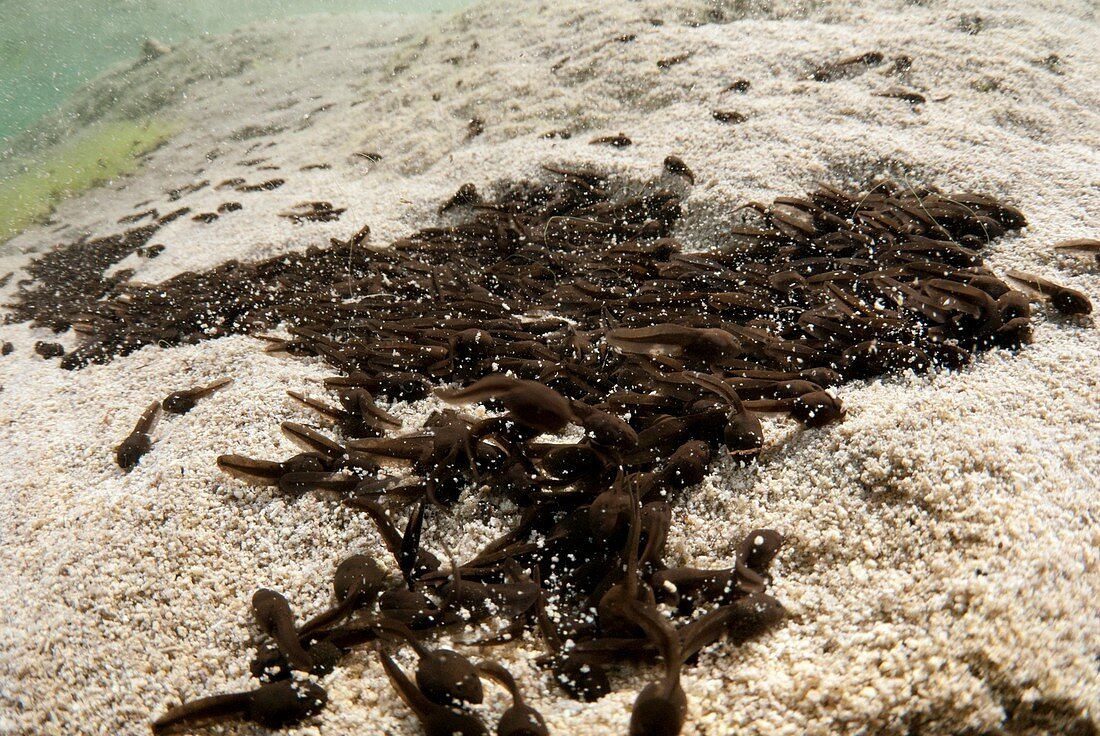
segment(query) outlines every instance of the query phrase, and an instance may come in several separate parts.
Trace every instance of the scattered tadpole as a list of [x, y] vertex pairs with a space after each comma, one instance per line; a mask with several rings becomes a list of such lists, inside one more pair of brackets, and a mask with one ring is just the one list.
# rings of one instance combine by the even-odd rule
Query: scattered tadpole
[[482, 200], [474, 184], [470, 183], [465, 183], [439, 208], [438, 213], [441, 215], [457, 207], [479, 204]]
[[881, 65], [884, 61], [884, 56], [881, 52], [873, 51], [824, 64], [818, 67], [808, 76], [811, 80], [822, 82], [828, 82], [850, 77], [862, 73], [871, 67]]
[[748, 119], [746, 115], [738, 111], [726, 110], [716, 110], [712, 112], [712, 117], [717, 121], [722, 123], [733, 124], [745, 122]]
[[1092, 305], [1087, 296], [1076, 290], [1063, 286], [1043, 277], [1017, 270], [1010, 270], [1005, 273], [1007, 278], [1022, 285], [1027, 291], [1048, 301], [1054, 306], [1057, 311], [1065, 315], [1086, 315], [1091, 313]]
[[743, 94], [751, 88], [751, 81], [744, 79], [738, 79], [725, 87], [722, 91], [725, 92], [731, 92]]
[[694, 174], [688, 166], [680, 157], [673, 155], [668, 155], [664, 161], [664, 168], [667, 173], [684, 178], [690, 184], [694, 185], [695, 181]]
[[159, 401], [154, 401], [143, 412], [130, 435], [117, 446], [115, 451], [116, 461], [120, 468], [128, 470], [134, 467], [143, 455], [151, 449], [152, 441], [149, 434], [157, 419], [162, 406]]
[[137, 222], [148, 217], [155, 220], [158, 216], [158, 211], [154, 208], [145, 211], [121, 217], [117, 220], [118, 224], [129, 224]]
[[275, 178], [251, 185], [242, 183], [235, 187], [237, 191], [244, 193], [248, 193], [273, 190], [282, 186], [286, 180], [279, 178]]
[[902, 100], [911, 104], [920, 104], [926, 102], [926, 98], [921, 94], [917, 92], [898, 88], [892, 88], [883, 92], [873, 93], [873, 96], [891, 98]]
[[618, 148], [623, 148], [632, 145], [633, 141], [624, 134], [620, 134], [597, 137], [589, 141], [589, 145], [607, 145]]
[[57, 357], [61, 357], [65, 355], [65, 349], [60, 343], [37, 341], [34, 348], [35, 353], [45, 359], [51, 359]]
[[183, 414], [187, 413], [196, 405], [197, 401], [211, 394], [218, 389], [232, 382], [231, 378], [225, 378], [206, 385], [172, 392], [161, 402], [163, 410], [168, 413]]
[[292, 668], [304, 672], [311, 672], [314, 667], [314, 660], [301, 644], [294, 625], [292, 612], [289, 604], [285, 597], [275, 591], [268, 589], [260, 589], [252, 597], [252, 608], [254, 617], [261, 630], [274, 639], [280, 651], [287, 659]]
[[539, 432], [557, 433], [576, 418], [569, 401], [553, 390], [538, 382], [518, 379], [503, 375], [490, 375], [463, 389], [447, 392], [437, 392], [437, 396], [450, 403], [468, 403], [496, 399], [506, 407], [514, 420]]
[[161, 254], [165, 250], [165, 246], [162, 244], [153, 244], [151, 245], [138, 247], [135, 251], [138, 256], [143, 258], [150, 259], [155, 258]]
[[665, 70], [683, 62], [690, 58], [693, 55], [689, 52], [665, 58], [660, 59], [655, 63], [659, 69]]
[[1058, 242], [1053, 247], [1055, 250], [1076, 255], [1092, 256], [1098, 265], [1100, 265], [1100, 240], [1088, 238], [1077, 238]]
[[289, 211], [280, 213], [280, 216], [290, 220], [296, 224], [302, 224], [307, 221], [322, 222], [329, 222], [338, 220], [346, 208], [334, 208], [330, 202], [324, 201], [311, 201], [297, 204]]
[[489, 677], [504, 687], [512, 697], [512, 705], [502, 714], [497, 727], [497, 736], [549, 736], [549, 730], [541, 714], [525, 702], [514, 678], [508, 670], [496, 662], [486, 661], [477, 665], [478, 674]]
[[479, 719], [473, 714], [433, 702], [404, 673], [389, 655], [379, 649], [378, 656], [391, 682], [404, 701], [420, 721], [425, 733], [434, 736], [487, 736], [488, 732]]

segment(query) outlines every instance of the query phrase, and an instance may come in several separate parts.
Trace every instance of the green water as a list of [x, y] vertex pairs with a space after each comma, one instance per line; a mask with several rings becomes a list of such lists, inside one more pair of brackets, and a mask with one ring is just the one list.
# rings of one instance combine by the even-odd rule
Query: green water
[[169, 44], [207, 34], [223, 33], [245, 24], [313, 13], [336, 13], [375, 10], [416, 13], [456, 10], [471, 4], [472, 0], [41, 0], [0, 0], [0, 141], [26, 129], [44, 115], [57, 108], [73, 90], [118, 62], [138, 58], [144, 41], [151, 37]]

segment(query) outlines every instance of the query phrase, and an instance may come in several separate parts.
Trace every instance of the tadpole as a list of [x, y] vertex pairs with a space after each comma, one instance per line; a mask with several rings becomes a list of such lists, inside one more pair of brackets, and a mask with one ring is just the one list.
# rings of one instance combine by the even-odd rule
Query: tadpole
[[311, 619], [300, 627], [297, 633], [299, 640], [305, 639], [310, 634], [338, 623], [353, 613], [356, 609], [370, 604], [377, 596], [381, 590], [385, 581], [385, 572], [371, 556], [364, 554], [356, 554], [345, 559], [338, 566], [334, 575], [333, 584], [337, 605]]
[[143, 455], [151, 449], [152, 443], [149, 433], [154, 425], [161, 409], [160, 402], [155, 401], [145, 409], [131, 434], [117, 446], [115, 452], [117, 465], [125, 470], [129, 470], [135, 466]]
[[181, 414], [187, 413], [196, 405], [197, 401], [209, 395], [218, 389], [230, 383], [233, 379], [225, 378], [203, 386], [171, 392], [161, 403], [163, 410], [170, 413]]
[[549, 736], [549, 730], [541, 714], [534, 708], [526, 704], [512, 674], [497, 662], [485, 661], [477, 665], [478, 672], [494, 680], [503, 686], [511, 695], [513, 703], [502, 715], [498, 723], [497, 732], [498, 736]]
[[165, 734], [174, 733], [183, 728], [189, 728], [196, 722], [209, 721], [218, 722], [237, 717], [271, 729], [278, 729], [294, 725], [319, 712], [327, 704], [327, 692], [320, 686], [310, 681], [283, 680], [264, 684], [252, 691], [212, 696], [187, 702], [173, 708], [152, 723], [153, 734]]
[[488, 732], [478, 718], [470, 713], [456, 710], [432, 701], [411, 681], [389, 655], [378, 648], [378, 656], [388, 677], [400, 696], [420, 721], [426, 736], [487, 736]]
[[447, 649], [431, 649], [422, 643], [417, 635], [402, 624], [382, 618], [377, 624], [377, 628], [401, 638], [413, 648], [419, 659], [416, 674], [416, 683], [421, 693], [431, 702], [441, 705], [450, 705], [466, 703], [479, 704], [483, 699], [483, 689], [475, 667], [468, 659], [457, 652]]
[[1092, 312], [1092, 305], [1087, 296], [1080, 292], [1039, 276], [1017, 270], [1008, 270], [1005, 275], [1010, 279], [1021, 284], [1032, 293], [1049, 300], [1056, 310], [1065, 315], [1086, 315]]
[[252, 607], [254, 617], [261, 630], [273, 638], [293, 669], [310, 673], [314, 667], [313, 659], [300, 643], [289, 604], [285, 597], [272, 589], [259, 589], [253, 594]]

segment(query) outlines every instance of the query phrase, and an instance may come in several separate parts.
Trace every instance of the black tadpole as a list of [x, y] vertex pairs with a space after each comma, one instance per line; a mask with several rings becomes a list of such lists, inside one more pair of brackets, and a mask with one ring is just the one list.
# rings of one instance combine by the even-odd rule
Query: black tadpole
[[285, 597], [275, 591], [268, 589], [260, 589], [253, 595], [252, 606], [254, 617], [261, 630], [273, 638], [293, 669], [309, 673], [314, 667], [313, 659], [300, 643], [289, 604]]
[[467, 703], [477, 704], [482, 702], [484, 696], [482, 686], [475, 667], [468, 659], [453, 650], [445, 649], [430, 649], [421, 642], [416, 634], [403, 625], [383, 618], [377, 624], [378, 629], [399, 637], [409, 644], [417, 654], [419, 659], [416, 674], [416, 682], [423, 695], [433, 703], [444, 705]]
[[321, 686], [309, 681], [282, 680], [277, 682], [263, 684], [257, 690], [208, 697], [188, 702], [171, 709], [152, 724], [153, 734], [169, 734], [185, 728], [190, 728], [197, 722], [218, 722], [234, 718], [240, 718], [267, 728], [276, 729], [294, 725], [319, 712], [327, 703], [327, 693]]
[[497, 662], [486, 661], [476, 665], [479, 674], [489, 677], [504, 687], [512, 697], [513, 703], [502, 715], [498, 723], [497, 732], [498, 736], [548, 736], [549, 730], [541, 714], [525, 702], [521, 692], [511, 673]]
[[187, 413], [196, 405], [197, 401], [230, 383], [233, 379], [225, 378], [203, 386], [171, 392], [161, 403], [163, 410], [168, 413], [183, 414]]
[[160, 402], [153, 402], [144, 411], [138, 421], [132, 433], [115, 448], [116, 463], [124, 470], [129, 470], [135, 466], [143, 455], [151, 449], [152, 441], [148, 433], [150, 432], [155, 423], [161, 408]]
[[426, 736], [487, 736], [488, 732], [475, 715], [433, 702], [411, 681], [389, 655], [379, 649], [378, 656], [395, 689], [420, 721]]

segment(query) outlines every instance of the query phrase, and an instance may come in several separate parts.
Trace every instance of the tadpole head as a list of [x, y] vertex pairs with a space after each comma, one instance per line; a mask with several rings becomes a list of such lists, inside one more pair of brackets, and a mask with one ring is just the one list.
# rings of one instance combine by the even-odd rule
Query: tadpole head
[[168, 395], [162, 402], [162, 407], [165, 412], [180, 414], [185, 414], [195, 407], [197, 400], [187, 391], [176, 391]]
[[282, 611], [288, 609], [289, 605], [284, 596], [273, 590], [265, 588], [257, 589], [252, 598], [252, 608], [255, 619], [263, 630], [268, 633], [275, 628], [275, 619]]
[[755, 529], [746, 536], [738, 547], [738, 556], [749, 568], [763, 575], [783, 544], [783, 536], [778, 531], [770, 529]]
[[267, 728], [277, 729], [296, 724], [320, 711], [327, 703], [327, 692], [319, 685], [310, 681], [299, 681], [283, 680], [263, 685], [252, 694], [248, 715], [249, 720]]
[[552, 664], [552, 672], [555, 680], [569, 696], [582, 702], [595, 702], [610, 692], [611, 687], [606, 671], [598, 665], [581, 663], [568, 657], [557, 657]]
[[378, 603], [379, 610], [382, 615], [404, 624], [411, 629], [422, 629], [432, 626], [439, 618], [441, 613], [435, 603], [422, 593], [413, 591], [403, 588], [396, 588], [384, 592], [379, 596]]
[[736, 458], [753, 459], [759, 454], [763, 444], [763, 431], [758, 417], [752, 412], [743, 411], [730, 415], [723, 432], [723, 440], [726, 447]]
[[318, 453], [308, 452], [304, 452], [295, 455], [282, 462], [282, 467], [284, 474], [294, 473], [315, 472], [323, 472], [328, 470], [328, 459]]
[[711, 450], [708, 444], [700, 440], [690, 440], [678, 448], [673, 454], [665, 468], [662, 476], [665, 482], [674, 489], [681, 490], [701, 482], [705, 477], [711, 458]]
[[343, 602], [351, 593], [357, 586], [360, 598], [377, 592], [385, 580], [385, 572], [371, 556], [363, 554], [357, 554], [349, 557], [342, 561], [336, 570], [333, 581], [335, 595], [338, 601]]
[[612, 489], [599, 494], [589, 508], [589, 522], [593, 535], [600, 540], [610, 540], [629, 525], [633, 504], [631, 499], [627, 494]]
[[798, 397], [792, 404], [791, 415], [809, 427], [819, 427], [841, 420], [845, 413], [841, 401], [826, 391], [815, 391]]
[[604, 463], [595, 451], [584, 445], [562, 445], [551, 450], [544, 455], [541, 461], [542, 469], [552, 477], [565, 481], [574, 481], [598, 473], [602, 468]]
[[730, 604], [727, 630], [730, 640], [737, 645], [756, 637], [780, 622], [785, 617], [785, 610], [778, 600], [764, 593], [752, 593]]
[[[261, 682], [272, 682], [289, 679], [292, 669], [285, 654], [276, 646], [267, 645], [260, 648], [250, 664], [250, 673]], [[318, 677], [328, 676], [333, 671], [344, 653], [338, 646], [326, 641], [321, 641], [310, 646], [307, 651], [312, 661], [312, 667], [308, 673]]]
[[152, 441], [148, 434], [142, 433], [134, 433], [127, 437], [116, 449], [116, 463], [125, 470], [130, 470], [135, 466], [143, 455], [151, 449]]
[[1078, 292], [1068, 289], [1062, 289], [1052, 295], [1051, 300], [1051, 304], [1061, 313], [1067, 315], [1086, 315], [1092, 312], [1092, 305], [1090, 300], [1084, 295]]
[[253, 676], [262, 682], [269, 682], [286, 679], [290, 676], [291, 670], [286, 658], [277, 646], [265, 645], [260, 648], [250, 664], [250, 671]]
[[329, 641], [321, 641], [310, 646], [307, 651], [315, 664], [309, 673], [320, 678], [331, 674], [344, 654], [344, 650]]
[[629, 730], [630, 736], [678, 736], [683, 726], [686, 713], [686, 698], [682, 690], [677, 685], [671, 694], [666, 692], [667, 688], [663, 682], [648, 684], [638, 695], [633, 708]]
[[532, 707], [521, 704], [517, 704], [510, 707], [502, 714], [497, 726], [497, 736], [548, 736], [549, 730], [540, 713]]
[[583, 419], [582, 424], [586, 432], [595, 444], [604, 447], [613, 448], [624, 452], [635, 448], [638, 443], [638, 436], [636, 431], [621, 418], [608, 412], [598, 411], [593, 411]]
[[421, 657], [416, 672], [416, 682], [426, 697], [433, 702], [442, 705], [465, 703], [480, 704], [483, 699], [483, 688], [475, 666], [465, 657], [451, 650], [439, 649], [430, 656]]

